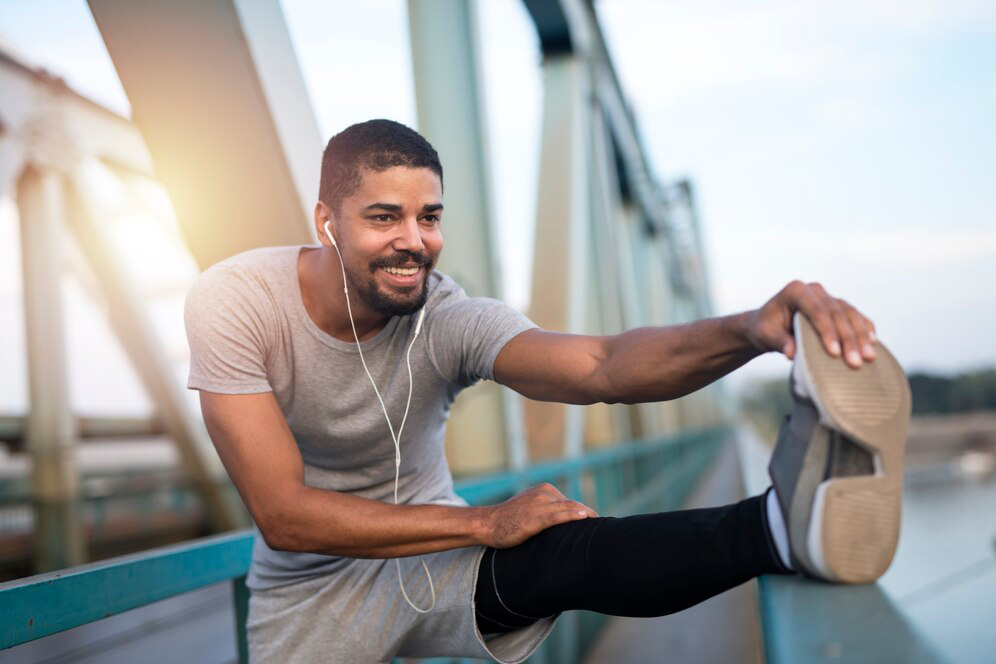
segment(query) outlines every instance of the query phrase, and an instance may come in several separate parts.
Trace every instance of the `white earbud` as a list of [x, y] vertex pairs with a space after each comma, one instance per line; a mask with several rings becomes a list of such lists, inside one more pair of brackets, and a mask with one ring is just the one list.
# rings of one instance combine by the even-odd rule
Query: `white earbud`
[[[347, 310], [362, 366], [373, 388], [382, 409], [396, 452], [395, 484], [394, 489], [394, 505], [400, 504], [398, 499], [401, 459], [400, 438], [408, 417], [413, 391], [413, 378], [410, 361], [411, 351], [420, 332], [425, 312], [425, 305], [420, 310], [413, 336], [406, 353], [406, 365], [409, 377], [409, 391], [404, 415], [396, 434], [387, 412], [385, 403], [367, 366], [352, 316], [345, 270], [340, 251], [330, 229], [330, 220], [326, 220], [324, 227], [325, 233], [338, 255], [343, 278], [344, 292], [346, 296]], [[429, 583], [431, 602], [428, 609], [423, 609], [415, 605], [406, 592], [400, 568], [400, 559], [395, 558], [400, 590], [405, 600], [416, 612], [426, 614], [432, 611], [436, 601], [434, 586], [430, 572], [424, 560], [419, 557]]]
[[330, 221], [328, 218], [324, 224], [324, 228], [326, 235], [330, 241], [333, 247], [337, 248], [337, 244], [331, 232], [330, 227]]

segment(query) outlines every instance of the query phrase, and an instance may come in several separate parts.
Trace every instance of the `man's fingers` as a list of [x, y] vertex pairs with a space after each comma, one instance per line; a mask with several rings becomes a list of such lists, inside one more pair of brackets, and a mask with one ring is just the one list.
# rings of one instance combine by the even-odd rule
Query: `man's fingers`
[[842, 351], [841, 342], [830, 305], [830, 298], [819, 283], [811, 283], [807, 289], [799, 305], [801, 311], [811, 322], [820, 336], [828, 353], [836, 358]]
[[496, 548], [505, 548], [516, 545], [554, 525], [587, 518], [598, 517], [598, 513], [583, 503], [564, 497], [552, 484], [544, 483], [530, 488], [497, 506], [490, 525], [492, 536], [487, 544]]
[[534, 487], [529, 491], [533, 491], [540, 497], [540, 501], [550, 506], [556, 505], [559, 509], [573, 509], [576, 511], [583, 511], [593, 516], [598, 516], [596, 511], [584, 504], [580, 502], [569, 499], [553, 485], [549, 483], [543, 483]]
[[573, 512], [578, 514], [582, 514], [586, 516], [598, 516], [597, 512], [593, 509], [582, 503], [577, 501], [566, 499], [568, 500], [559, 501], [555, 503], [551, 503], [543, 506], [544, 510], [552, 512]]
[[873, 345], [873, 336], [871, 332], [871, 322], [853, 307], [842, 301], [842, 306], [844, 307], [852, 326], [856, 334], [861, 356], [866, 362], [872, 361], [875, 357], [875, 351]]
[[845, 301], [830, 296], [820, 284], [815, 282], [806, 285], [805, 290], [798, 293], [798, 308], [810, 320], [820, 337], [827, 352], [834, 357], [842, 357], [849, 366], [858, 368], [865, 362], [873, 360], [875, 355], [874, 347], [875, 335], [874, 325], [856, 309]]
[[859, 368], [863, 362], [858, 337], [846, 309], [846, 303], [832, 298], [829, 304], [832, 313], [835, 328], [842, 347], [842, 351], [845, 362], [853, 368]]
[[597, 517], [598, 515], [595, 510], [580, 502], [571, 500], [572, 501], [566, 501], [565, 508], [572, 509], [577, 512], [582, 512], [587, 515]]
[[560, 510], [545, 513], [540, 520], [542, 526], [541, 530], [560, 524], [582, 519], [588, 516], [576, 510]]
[[583, 510], [567, 509], [546, 513], [543, 518], [546, 528], [551, 526], [592, 517], [593, 515]]

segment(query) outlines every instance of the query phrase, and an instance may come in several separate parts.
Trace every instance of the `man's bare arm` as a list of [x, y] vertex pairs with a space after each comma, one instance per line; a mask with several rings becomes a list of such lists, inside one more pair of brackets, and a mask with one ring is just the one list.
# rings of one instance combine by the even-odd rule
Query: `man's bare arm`
[[431, 505], [401, 506], [304, 486], [304, 465], [280, 407], [271, 392], [245, 395], [227, 395], [200, 391], [202, 411], [212, 439], [227, 470], [269, 547], [280, 550], [312, 552], [361, 558], [386, 558], [407, 556], [474, 545], [485, 545], [501, 548], [512, 546], [553, 525], [597, 514], [584, 505], [567, 499], [551, 485], [538, 485], [499, 505], [483, 507], [456, 507]]
[[848, 303], [830, 296], [819, 284], [791, 283], [758, 310], [681, 325], [635, 329], [615, 336], [595, 337], [532, 330], [522, 333], [505, 345], [494, 363], [495, 380], [532, 399], [582, 404], [598, 402], [627, 403], [662, 401], [684, 396], [718, 379], [766, 351], [779, 351], [794, 358], [795, 344], [792, 334], [792, 314], [800, 310], [812, 321], [830, 354], [843, 357], [854, 368], [873, 359], [874, 325]]

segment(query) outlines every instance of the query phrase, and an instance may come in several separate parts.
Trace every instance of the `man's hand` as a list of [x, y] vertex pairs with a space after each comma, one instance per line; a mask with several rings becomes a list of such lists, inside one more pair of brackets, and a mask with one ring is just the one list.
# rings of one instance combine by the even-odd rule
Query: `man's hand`
[[551, 526], [586, 518], [599, 516], [595, 511], [581, 503], [567, 498], [551, 484], [546, 483], [535, 486], [520, 493], [501, 504], [493, 506], [486, 522], [487, 532], [483, 544], [496, 548], [508, 548], [519, 544]]
[[748, 320], [747, 336], [750, 341], [759, 351], [780, 351], [790, 359], [794, 358], [796, 350], [792, 327], [792, 316], [797, 310], [807, 316], [820, 335], [827, 352], [836, 357], [842, 354], [847, 364], [855, 368], [874, 359], [875, 326], [871, 321], [847, 302], [829, 295], [819, 283], [806, 284], [798, 280], [790, 283], [758, 310], [752, 312]]

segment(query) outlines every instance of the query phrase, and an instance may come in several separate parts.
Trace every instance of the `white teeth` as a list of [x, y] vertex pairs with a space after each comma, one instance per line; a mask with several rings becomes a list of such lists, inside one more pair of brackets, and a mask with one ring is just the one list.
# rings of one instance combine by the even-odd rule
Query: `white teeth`
[[391, 267], [384, 267], [383, 269], [389, 273], [401, 276], [412, 276], [417, 273], [420, 268], [418, 267], [405, 268]]

